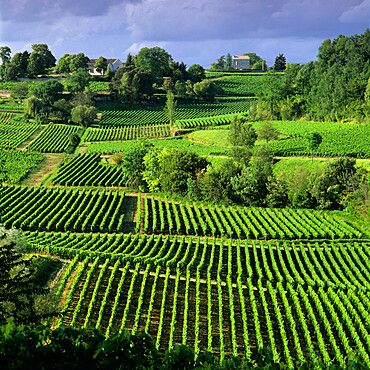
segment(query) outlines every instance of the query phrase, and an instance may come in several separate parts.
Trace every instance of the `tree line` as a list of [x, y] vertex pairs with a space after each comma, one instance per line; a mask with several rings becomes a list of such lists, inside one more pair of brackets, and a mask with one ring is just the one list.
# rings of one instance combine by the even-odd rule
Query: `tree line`
[[253, 120], [273, 119], [292, 120], [299, 119], [323, 121], [338, 121], [369, 122], [370, 112], [370, 31], [368, 28], [363, 34], [348, 36], [340, 35], [334, 39], [326, 39], [318, 49], [317, 61], [313, 61], [303, 64], [296, 63], [288, 64], [283, 77], [272, 72], [263, 77], [266, 79], [265, 90], [261, 95], [257, 107], [251, 110], [249, 118]]

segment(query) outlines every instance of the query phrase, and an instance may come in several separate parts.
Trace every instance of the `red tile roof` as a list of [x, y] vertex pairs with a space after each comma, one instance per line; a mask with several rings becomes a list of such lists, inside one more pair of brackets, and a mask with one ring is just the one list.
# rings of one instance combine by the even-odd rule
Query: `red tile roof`
[[246, 59], [250, 59], [250, 57], [248, 56], [241, 56], [233, 55], [233, 57], [231, 58], [236, 59], [244, 59], [242, 60]]

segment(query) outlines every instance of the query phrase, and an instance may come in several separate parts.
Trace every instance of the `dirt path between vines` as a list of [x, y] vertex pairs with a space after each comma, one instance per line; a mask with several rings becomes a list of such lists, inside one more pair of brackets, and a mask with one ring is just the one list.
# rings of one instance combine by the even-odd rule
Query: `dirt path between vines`
[[32, 186], [38, 186], [41, 182], [44, 177], [45, 176], [54, 170], [63, 160], [66, 155], [67, 154], [43, 154], [45, 155], [45, 159], [44, 160], [35, 171], [30, 174], [26, 180], [22, 183], [23, 185]]

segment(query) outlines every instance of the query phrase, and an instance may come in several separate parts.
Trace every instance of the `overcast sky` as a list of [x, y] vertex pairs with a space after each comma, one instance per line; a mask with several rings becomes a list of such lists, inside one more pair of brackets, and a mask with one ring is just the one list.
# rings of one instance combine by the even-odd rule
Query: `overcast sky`
[[346, 35], [361, 34], [370, 26], [370, 0], [112, 0], [0, 0], [0, 46], [8, 45], [14, 53], [31, 49], [32, 43], [47, 43], [54, 56], [58, 59], [65, 53], [71, 54], [82, 52], [91, 58], [97, 58], [102, 55], [107, 58], [119, 58], [124, 62], [128, 53], [135, 54], [144, 46], [150, 47], [158, 46], [170, 53], [175, 61], [183, 61], [189, 66], [197, 62], [208, 69], [213, 61], [225, 54], [239, 55], [246, 52], [253, 52], [263, 57], [271, 66], [279, 53], [284, 53], [289, 63], [305, 63], [316, 58], [320, 44], [327, 38], [335, 38], [340, 34]]

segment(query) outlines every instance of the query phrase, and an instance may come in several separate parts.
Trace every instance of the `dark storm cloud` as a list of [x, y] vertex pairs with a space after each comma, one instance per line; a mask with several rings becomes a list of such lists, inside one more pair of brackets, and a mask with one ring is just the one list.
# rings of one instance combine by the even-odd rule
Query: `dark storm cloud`
[[4, 21], [29, 22], [41, 21], [47, 23], [55, 22], [55, 17], [74, 16], [85, 17], [105, 15], [109, 8], [115, 5], [123, 3], [136, 3], [141, 1], [139, 0], [106, 0], [102, 1], [90, 0], [1, 0], [1, 9], [0, 18]]
[[[366, 12], [366, 4], [370, 0], [350, 0], [346, 1], [330, 0], [283, 0], [267, 1], [235, 0], [229, 3], [222, 0], [189, 0], [185, 2], [175, 1], [153, 1], [145, 0], [138, 4], [128, 6], [128, 20], [133, 38], [149, 40], [173, 40], [226, 39], [237, 39], [241, 37], [317, 37], [334, 34], [340, 30], [349, 31], [353, 28], [354, 23], [363, 28], [370, 19], [369, 10], [367, 20], [362, 11], [361, 18], [352, 10], [359, 7]], [[345, 25], [340, 18], [350, 19], [347, 13], [354, 17]]]
[[340, 34], [349, 35], [363, 32], [369, 26], [370, 14], [370, 0], [183, 0], [0, 0], [0, 42], [10, 46], [13, 52], [22, 51], [33, 43], [47, 43], [57, 59], [65, 53], [85, 52], [92, 57], [101, 56], [125, 58], [128, 52], [135, 53], [145, 46], [160, 46], [172, 53], [175, 59], [207, 65], [217, 57], [228, 52], [235, 54], [246, 52], [256, 52], [272, 62], [277, 53], [283, 52], [292, 57], [293, 61], [303, 62], [315, 59], [318, 46], [327, 38], [335, 38]]

